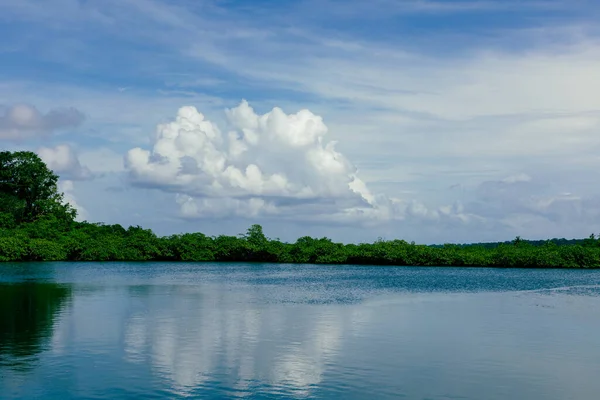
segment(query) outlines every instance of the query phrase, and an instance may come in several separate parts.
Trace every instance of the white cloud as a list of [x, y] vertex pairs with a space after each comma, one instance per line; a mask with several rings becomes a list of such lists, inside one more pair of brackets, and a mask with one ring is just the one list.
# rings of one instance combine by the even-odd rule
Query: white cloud
[[75, 108], [71, 108], [53, 109], [44, 114], [39, 111], [35, 107], [25, 104], [18, 104], [10, 106], [0, 107], [0, 139], [9, 140], [21, 140], [49, 133], [56, 130], [75, 127], [79, 125], [83, 122], [84, 118], [83, 114]]
[[92, 172], [86, 167], [82, 166], [74, 150], [68, 144], [61, 144], [54, 147], [48, 148], [44, 147], [40, 148], [37, 152], [42, 160], [45, 162], [49, 169], [53, 170], [58, 175], [62, 178], [73, 180], [80, 180], [92, 178]]
[[238, 107], [225, 111], [232, 129], [226, 135], [193, 107], [181, 107], [175, 121], [158, 126], [152, 151], [135, 147], [127, 153], [125, 160], [131, 181], [135, 185], [155, 188], [176, 193], [181, 215], [186, 218], [201, 218], [275, 216], [281, 219], [343, 223], [354, 222], [372, 224], [385, 221], [411, 219], [429, 221], [447, 220], [462, 223], [478, 220], [474, 215], [464, 214], [460, 204], [431, 209], [421, 202], [392, 198], [382, 194], [374, 195], [358, 176], [356, 167], [335, 148], [336, 143], [327, 140], [328, 128], [320, 117], [307, 110], [288, 115], [278, 108], [262, 115], [256, 113], [244, 100]]
[[158, 126], [155, 142], [152, 151], [136, 148], [126, 154], [126, 165], [134, 184], [152, 186], [183, 194], [179, 201], [184, 215], [189, 216], [215, 213], [215, 208], [233, 208], [235, 214], [253, 215], [260, 211], [275, 212], [277, 206], [284, 206], [316, 203], [326, 200], [337, 204], [346, 211], [375, 207], [375, 198], [357, 175], [357, 171], [350, 161], [335, 149], [335, 143], [327, 140], [327, 128], [320, 117], [305, 109], [287, 116], [279, 107], [263, 115], [257, 114], [244, 100], [239, 106], [226, 112], [233, 129], [225, 135], [193, 107], [181, 107], [175, 121]]
[[237, 217], [254, 217], [260, 215], [278, 214], [277, 208], [274, 204], [263, 199], [254, 197], [246, 200], [242, 199], [228, 198], [196, 198], [182, 194], [178, 194], [176, 200], [180, 207], [181, 216], [188, 218], [215, 218], [236, 216]]
[[59, 191], [63, 193], [64, 197], [64, 201], [72, 206], [77, 212], [77, 220], [79, 221], [88, 220], [88, 214], [87, 210], [80, 205], [75, 197], [74, 190], [74, 183], [69, 180], [60, 180], [58, 186]]

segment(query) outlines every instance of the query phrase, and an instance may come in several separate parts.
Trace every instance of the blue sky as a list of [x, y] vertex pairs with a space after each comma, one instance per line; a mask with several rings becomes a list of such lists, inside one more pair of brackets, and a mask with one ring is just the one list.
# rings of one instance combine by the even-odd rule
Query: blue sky
[[600, 144], [600, 44], [597, 23], [600, 5], [593, 1], [448, 1], [400, 0], [352, 1], [314, 0], [279, 2], [269, 1], [47, 0], [0, 0], [0, 143], [3, 148], [36, 150], [61, 177], [61, 187], [86, 220], [149, 226], [161, 234], [189, 231], [237, 234], [253, 223], [261, 223], [269, 236], [292, 240], [301, 235], [326, 236], [345, 241], [372, 241], [379, 237], [408, 239], [426, 243], [504, 240], [519, 235], [530, 238], [581, 237], [600, 230], [600, 190], [596, 189]]

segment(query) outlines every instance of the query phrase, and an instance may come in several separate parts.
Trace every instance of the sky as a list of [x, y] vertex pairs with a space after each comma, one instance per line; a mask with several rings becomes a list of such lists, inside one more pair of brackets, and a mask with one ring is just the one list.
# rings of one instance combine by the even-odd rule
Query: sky
[[589, 0], [463, 0], [342, 0], [253, 0], [0, 0], [0, 149], [35, 151], [60, 177], [59, 188], [78, 211], [80, 220], [148, 227], [160, 235], [199, 231], [209, 235], [237, 235], [258, 222], [269, 237], [289, 241], [307, 235], [347, 242], [371, 242], [380, 238], [432, 243], [455, 243], [508, 240], [518, 235], [530, 239], [586, 237], [600, 231], [600, 186], [596, 185], [600, 154], [600, 2]]

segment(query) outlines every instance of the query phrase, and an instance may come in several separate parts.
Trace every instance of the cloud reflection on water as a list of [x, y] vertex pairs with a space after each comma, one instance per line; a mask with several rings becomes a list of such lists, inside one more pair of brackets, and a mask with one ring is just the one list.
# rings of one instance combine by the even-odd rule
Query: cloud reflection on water
[[146, 296], [136, 298], [144, 305], [127, 319], [125, 333], [125, 357], [128, 361], [138, 363], [149, 362], [156, 373], [170, 381], [175, 393], [183, 395], [203, 386], [210, 379], [226, 379], [224, 383], [243, 393], [258, 381], [267, 382], [275, 388], [303, 396], [308, 395], [310, 388], [320, 384], [327, 365], [336, 357], [344, 331], [349, 332], [353, 322], [352, 311], [341, 306], [334, 312], [328, 307], [319, 307], [307, 305], [293, 305], [294, 312], [281, 307], [258, 304], [254, 293], [241, 291], [233, 298], [224, 294], [218, 286], [173, 286], [148, 288], [148, 296], [160, 297], [160, 302]]
[[[64, 266], [63, 278], [78, 274], [79, 281], [69, 286], [72, 298], [57, 316], [50, 346], [38, 355], [38, 362], [22, 381], [0, 369], [0, 387], [11, 388], [15, 398], [34, 398], [42, 392], [46, 398], [175, 398], [180, 397], [225, 398], [247, 396], [265, 398], [281, 397], [342, 398], [451, 398], [488, 399], [523, 398], [537, 399], [592, 398], [600, 390], [597, 335], [589, 335], [600, 330], [600, 297], [597, 291], [598, 272], [577, 271], [460, 269], [319, 267], [307, 268], [250, 265], [246, 266], [192, 267], [183, 264], [173, 267], [131, 264], [126, 269]], [[477, 293], [465, 293], [463, 288], [474, 281], [480, 286]]]

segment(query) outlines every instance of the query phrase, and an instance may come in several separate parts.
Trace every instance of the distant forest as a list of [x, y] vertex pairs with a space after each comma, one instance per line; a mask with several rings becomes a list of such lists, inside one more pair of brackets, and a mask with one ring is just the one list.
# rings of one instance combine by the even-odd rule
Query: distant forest
[[[589, 239], [574, 239], [556, 238], [544, 240], [532, 240], [520, 239], [518, 236], [517, 240], [521, 240], [525, 244], [532, 245], [530, 246], [538, 247], [546, 245], [550, 243], [560, 246], [571, 245], [585, 245]], [[511, 245], [514, 241], [494, 242], [468, 243], [456, 245], [461, 247], [474, 246], [482, 247], [487, 249], [491, 249], [496, 248], [502, 245]], [[441, 248], [445, 246], [441, 244], [436, 244], [434, 245], [429, 245], [432, 247]], [[594, 236], [589, 237], [594, 239]]]
[[328, 238], [301, 237], [291, 244], [266, 237], [260, 225], [252, 225], [245, 234], [234, 236], [223, 235], [210, 237], [200, 233], [189, 233], [160, 237], [150, 230], [137, 226], [125, 228], [119, 225], [75, 221], [76, 211], [65, 201], [57, 186], [58, 178], [34, 152], [0, 152], [0, 261], [161, 261], [301, 263], [384, 265], [523, 267], [536, 268], [600, 268], [600, 240], [593, 235], [586, 239], [555, 239], [543, 241], [528, 241], [518, 237], [509, 242], [464, 244], [420, 245], [402, 240], [379, 240], [373, 243], [355, 244], [337, 243]]

